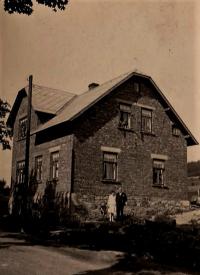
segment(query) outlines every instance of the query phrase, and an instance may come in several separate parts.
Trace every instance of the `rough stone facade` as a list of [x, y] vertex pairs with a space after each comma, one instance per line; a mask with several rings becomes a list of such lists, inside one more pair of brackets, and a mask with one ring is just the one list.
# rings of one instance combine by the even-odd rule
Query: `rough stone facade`
[[[159, 200], [168, 200], [172, 201], [176, 204], [178, 200], [183, 200], [187, 199], [187, 182], [186, 178], [187, 164], [187, 146], [183, 135], [177, 136], [172, 136], [172, 123], [156, 95], [156, 93], [153, 89], [147, 82], [141, 83], [141, 94], [138, 95], [133, 92], [133, 82], [129, 81], [118, 88], [91, 109], [77, 121], [77, 126], [75, 132], [75, 140], [74, 144], [75, 156], [74, 189], [86, 202], [94, 201], [97, 208], [103, 201], [105, 202], [110, 191], [121, 185], [128, 196], [129, 213], [136, 204], [136, 198], [141, 201], [141, 198], [152, 201]], [[109, 183], [102, 181], [102, 155], [101, 146], [105, 146], [118, 148], [122, 151], [118, 154], [118, 182]], [[164, 180], [166, 188], [153, 187], [152, 162], [151, 154], [165, 155], [169, 158], [165, 162]], [[153, 133], [149, 135], [141, 134], [141, 109], [140, 105], [146, 105], [153, 108]], [[131, 130], [123, 130], [118, 128], [119, 120], [119, 104], [120, 100], [131, 104]]]
[[[178, 202], [187, 199], [187, 146], [183, 132], [178, 136], [172, 135], [172, 127], [173, 119], [170, 119], [163, 103], [153, 86], [146, 80], [140, 80], [140, 93], [134, 92], [134, 77], [114, 90], [75, 120], [68, 130], [53, 130], [57, 132], [56, 137], [50, 136], [50, 132], [44, 132], [41, 137], [36, 138], [35, 134], [31, 136], [30, 151], [30, 174], [35, 164], [35, 157], [41, 155], [42, 157], [42, 182], [38, 186], [38, 192], [43, 192], [50, 173], [50, 153], [54, 148], [60, 152], [59, 161], [59, 179], [57, 185], [57, 192], [68, 192], [72, 190], [84, 205], [89, 209], [90, 215], [99, 215], [99, 206], [107, 201], [108, 194], [111, 190], [121, 186], [128, 196], [128, 205], [126, 208], [127, 213], [134, 213], [134, 209], [146, 209], [155, 204], [157, 208], [161, 204], [178, 207]], [[27, 109], [27, 97], [23, 99], [16, 117], [14, 125], [12, 172], [12, 182], [14, 183], [16, 179], [16, 165], [17, 161], [24, 160], [25, 152], [25, 140], [18, 140], [19, 119], [25, 116]], [[117, 162], [118, 170], [118, 178], [117, 182], [107, 182], [103, 181], [103, 155], [102, 146], [112, 148], [118, 148], [120, 151]], [[164, 180], [165, 184], [165, 188], [157, 187], [153, 186], [153, 173], [152, 162], [155, 155], [160, 156], [164, 156], [165, 160]], [[131, 129], [122, 129], [118, 127], [119, 123], [119, 103], [129, 103], [131, 107]], [[152, 134], [146, 134], [141, 132], [141, 106], [147, 106], [152, 108]], [[32, 109], [31, 130], [36, 129], [41, 120], [36, 112]], [[68, 126], [62, 124], [62, 129]]]
[[[56, 185], [56, 192], [69, 192], [71, 185], [72, 157], [73, 135], [68, 135], [59, 137], [55, 139], [50, 138], [44, 142], [38, 142], [36, 139], [36, 135], [31, 135], [30, 146], [29, 171], [30, 176], [35, 169], [35, 158], [38, 156], [42, 156], [42, 180], [38, 184], [37, 193], [43, 195], [46, 184], [50, 179], [50, 154], [55, 151], [59, 151], [59, 179]], [[23, 99], [18, 112], [16, 118], [14, 126], [13, 145], [12, 168], [12, 183], [15, 184], [16, 180], [16, 170], [17, 162], [25, 159], [25, 139], [18, 139], [19, 123], [20, 119], [26, 116], [27, 110], [27, 97], [23, 98]], [[40, 122], [40, 119], [37, 113], [32, 109], [31, 120], [31, 131], [35, 130]]]

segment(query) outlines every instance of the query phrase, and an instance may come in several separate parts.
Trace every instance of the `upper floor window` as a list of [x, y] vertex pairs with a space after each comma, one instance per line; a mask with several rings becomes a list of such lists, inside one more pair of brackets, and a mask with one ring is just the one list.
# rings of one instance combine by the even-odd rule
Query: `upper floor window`
[[52, 152], [50, 158], [50, 179], [53, 180], [58, 179], [59, 169], [59, 151], [55, 151], [57, 152]]
[[140, 93], [140, 84], [138, 82], [134, 82], [133, 86], [134, 84], [134, 91], [138, 93], [139, 91]]
[[176, 127], [176, 125], [172, 125], [172, 134], [175, 136], [180, 136], [180, 132], [179, 128]]
[[118, 170], [117, 161], [117, 153], [105, 152], [103, 152], [103, 180], [113, 181], [117, 181], [117, 168]]
[[17, 162], [16, 173], [16, 183], [19, 184], [23, 184], [25, 179], [25, 161], [23, 160], [24, 161], [19, 161]]
[[153, 160], [153, 185], [158, 186], [164, 186], [164, 170], [165, 162], [162, 160]]
[[141, 128], [142, 132], [147, 133], [152, 133], [152, 110], [150, 109], [142, 108], [141, 111]]
[[131, 127], [131, 105], [125, 104], [120, 104], [120, 112], [119, 123], [119, 127], [125, 128], [126, 129], [130, 129]]
[[27, 133], [27, 117], [25, 117], [19, 120], [19, 129], [18, 138], [21, 139], [25, 138]]
[[36, 179], [37, 181], [41, 181], [42, 177], [42, 156], [37, 156], [35, 159], [35, 167]]

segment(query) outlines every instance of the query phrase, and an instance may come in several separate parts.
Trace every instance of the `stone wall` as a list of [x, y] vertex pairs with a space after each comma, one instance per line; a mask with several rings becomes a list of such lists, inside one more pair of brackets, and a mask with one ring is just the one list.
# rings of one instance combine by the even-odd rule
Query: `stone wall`
[[[187, 182], [186, 178], [187, 168], [187, 146], [182, 132], [179, 136], [172, 136], [172, 121], [167, 114], [160, 102], [159, 97], [153, 87], [145, 81], [141, 84], [141, 93], [137, 94], [133, 92], [133, 79], [119, 87], [80, 117], [76, 122], [74, 147], [75, 155], [74, 184], [74, 191], [77, 192], [84, 201], [98, 205], [106, 201], [109, 193], [112, 189], [116, 189], [121, 185], [128, 196], [128, 201], [129, 207], [134, 208], [135, 204], [135, 197], [151, 199], [155, 197], [163, 201], [167, 200], [174, 201], [183, 200], [187, 199]], [[103, 152], [102, 154], [101, 146], [113, 147], [122, 150], [118, 155], [118, 182], [104, 182], [102, 179], [103, 168], [102, 161]], [[164, 178], [166, 188], [153, 187], [152, 176], [152, 159], [151, 154], [157, 154], [166, 156]], [[153, 130], [152, 134], [146, 135], [141, 133], [141, 105], [146, 105], [153, 108]], [[118, 128], [119, 118], [119, 103], [125, 101], [131, 104], [131, 130], [123, 130]]]
[[[40, 137], [36, 142], [36, 136], [35, 135], [31, 135], [30, 146], [29, 172], [30, 176], [35, 167], [35, 158], [38, 156], [42, 156], [42, 180], [38, 184], [37, 193], [43, 194], [46, 186], [47, 181], [50, 180], [50, 156], [51, 152], [55, 151], [59, 151], [59, 179], [56, 185], [56, 192], [66, 192], [70, 190], [71, 186], [72, 157], [73, 139], [73, 135], [66, 135], [58, 137], [55, 139], [47, 138], [46, 142], [40, 141]], [[12, 182], [15, 183], [16, 179], [16, 166], [18, 161], [25, 160], [25, 139], [20, 140], [18, 137], [19, 122], [20, 118], [25, 117], [27, 112], [27, 96], [22, 101], [19, 110], [17, 114], [16, 119], [14, 126], [13, 146], [12, 167]], [[39, 121], [37, 113], [32, 109], [31, 124], [31, 131], [35, 130], [38, 126]]]

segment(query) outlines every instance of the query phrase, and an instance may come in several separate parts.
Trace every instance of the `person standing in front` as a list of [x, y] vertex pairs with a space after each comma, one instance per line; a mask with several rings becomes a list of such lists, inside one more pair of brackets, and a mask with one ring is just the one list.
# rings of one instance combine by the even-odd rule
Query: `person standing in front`
[[116, 205], [117, 219], [118, 221], [122, 221], [123, 219], [123, 213], [124, 207], [127, 203], [127, 196], [125, 192], [123, 192], [121, 187], [120, 186], [116, 195]]
[[114, 221], [114, 217], [116, 214], [116, 195], [114, 191], [111, 191], [111, 192], [108, 198], [107, 204], [109, 217], [109, 221], [112, 222]]

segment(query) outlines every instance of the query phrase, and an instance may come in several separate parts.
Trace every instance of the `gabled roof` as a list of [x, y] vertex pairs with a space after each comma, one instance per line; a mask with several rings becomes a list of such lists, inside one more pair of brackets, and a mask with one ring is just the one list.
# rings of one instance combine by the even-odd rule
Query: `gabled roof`
[[97, 102], [112, 90], [119, 86], [122, 81], [124, 82], [128, 76], [129, 78], [130, 73], [127, 73], [107, 82], [80, 95], [75, 98], [56, 116], [50, 120], [46, 123], [40, 126], [34, 133], [41, 131], [48, 128], [67, 121], [71, 121], [93, 105]]
[[[68, 92], [54, 89], [41, 86], [37, 85], [34, 84], [32, 90], [32, 105], [34, 110], [40, 112], [46, 113], [54, 115], [68, 102], [74, 97], [77, 95]], [[23, 98], [23, 97], [27, 96], [28, 88], [29, 87], [26, 87], [19, 91], [11, 111], [9, 116], [7, 122], [8, 125], [12, 126], [17, 112]]]
[[160, 98], [168, 115], [172, 118], [181, 129], [182, 130], [187, 141], [187, 145], [197, 145], [198, 143], [197, 141], [185, 124], [164, 95], [150, 76], [135, 72], [129, 72], [111, 80], [97, 87], [82, 94], [77, 96], [71, 97], [71, 100], [61, 108], [57, 115], [34, 131], [31, 134], [37, 133], [62, 123], [64, 122], [68, 122], [73, 120], [79, 116], [104, 97], [119, 86], [134, 76], [143, 78], [150, 82], [155, 89], [155, 91]]
[[71, 121], [78, 117], [101, 99], [107, 95], [112, 91], [135, 75], [136, 76], [145, 79], [151, 83], [155, 89], [155, 90], [160, 97], [164, 105], [168, 115], [174, 119], [176, 123], [177, 123], [184, 133], [188, 145], [197, 145], [198, 143], [197, 141], [185, 124], [156, 84], [151, 77], [140, 73], [134, 72], [129, 72], [111, 80], [95, 88], [75, 97], [64, 107], [62, 109], [56, 116], [41, 126], [36, 130], [31, 134], [33, 134], [44, 130], [62, 123]]

